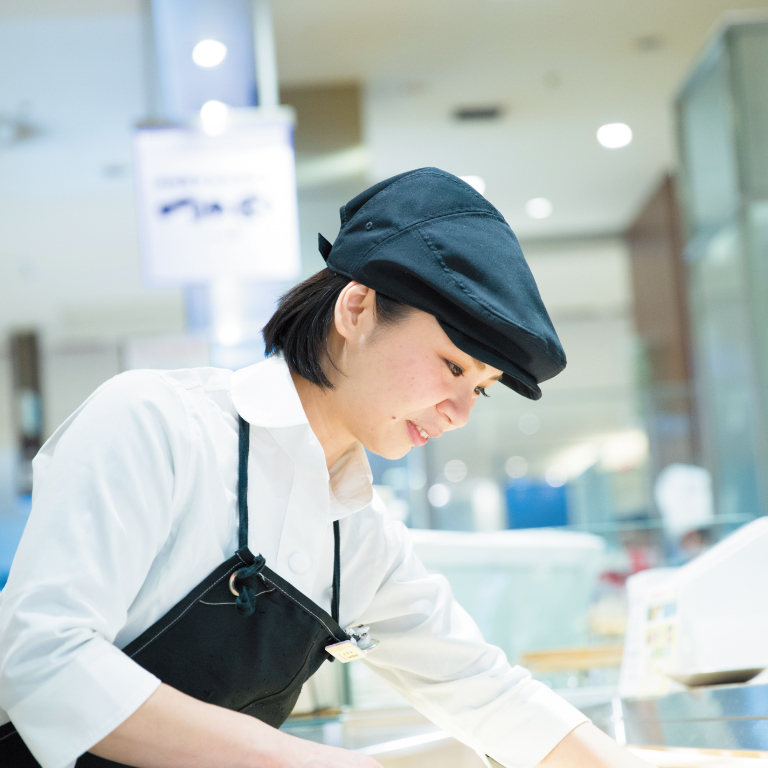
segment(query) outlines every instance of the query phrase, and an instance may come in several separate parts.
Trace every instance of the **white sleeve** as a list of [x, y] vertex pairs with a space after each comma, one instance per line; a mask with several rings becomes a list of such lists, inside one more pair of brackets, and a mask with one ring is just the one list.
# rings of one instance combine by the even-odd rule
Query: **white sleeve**
[[380, 641], [380, 646], [364, 661], [420, 711], [444, 730], [483, 755], [488, 755], [507, 768], [530, 768], [537, 765], [572, 729], [589, 719], [543, 684], [532, 679], [528, 671], [519, 666], [511, 666], [501, 649], [486, 643], [474, 621], [454, 599], [447, 581], [443, 576], [428, 573], [415, 554], [406, 527], [390, 520], [385, 523], [386, 538], [390, 541], [392, 556], [386, 577], [360, 621], [371, 626], [371, 635]]
[[131, 371], [106, 383], [52, 436], [35, 459], [32, 511], [13, 564], [0, 606], [0, 703], [42, 768], [62, 768], [93, 746], [133, 713], [156, 689], [160, 681], [112, 645], [157, 553], [169, 536], [189, 450], [189, 433], [184, 407], [176, 392], [156, 373]]

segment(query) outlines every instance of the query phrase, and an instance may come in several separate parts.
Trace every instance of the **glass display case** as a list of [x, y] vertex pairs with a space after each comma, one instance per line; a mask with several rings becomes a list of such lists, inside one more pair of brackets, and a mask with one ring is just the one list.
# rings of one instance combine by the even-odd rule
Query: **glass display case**
[[717, 514], [732, 519], [762, 515], [768, 511], [768, 481], [763, 468], [768, 457], [768, 266], [768, 41], [768, 21], [735, 21], [724, 26], [709, 46], [681, 90], [676, 103], [679, 147], [683, 174], [682, 192], [686, 223], [688, 284], [693, 335], [695, 376], [705, 459], [713, 475]]

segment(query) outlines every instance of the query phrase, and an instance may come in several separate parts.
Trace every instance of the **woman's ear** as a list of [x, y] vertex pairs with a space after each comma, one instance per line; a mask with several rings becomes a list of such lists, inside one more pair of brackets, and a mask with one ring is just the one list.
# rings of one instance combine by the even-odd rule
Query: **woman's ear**
[[375, 313], [376, 291], [352, 280], [341, 292], [336, 302], [334, 314], [334, 323], [336, 331], [348, 342], [362, 341], [371, 334], [375, 326]]

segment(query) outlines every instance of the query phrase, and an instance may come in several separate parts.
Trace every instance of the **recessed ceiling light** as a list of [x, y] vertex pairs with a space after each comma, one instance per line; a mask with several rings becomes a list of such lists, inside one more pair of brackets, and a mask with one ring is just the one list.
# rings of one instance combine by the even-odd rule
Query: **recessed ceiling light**
[[217, 40], [207, 39], [197, 43], [193, 49], [192, 56], [194, 63], [201, 67], [207, 68], [214, 67], [221, 63], [227, 55], [227, 46]]
[[216, 100], [212, 100], [205, 103], [200, 110], [200, 117], [203, 131], [208, 135], [213, 136], [222, 134], [225, 131], [229, 121], [229, 110], [226, 104]]
[[479, 194], [484, 195], [486, 184], [483, 178], [478, 176], [460, 176], [459, 178], [475, 189]]
[[553, 211], [552, 203], [547, 198], [534, 198], [525, 203], [525, 211], [528, 216], [534, 219], [544, 219], [549, 217]]
[[631, 128], [627, 125], [622, 123], [605, 124], [597, 130], [597, 140], [603, 147], [612, 149], [624, 147], [631, 143], [633, 136]]

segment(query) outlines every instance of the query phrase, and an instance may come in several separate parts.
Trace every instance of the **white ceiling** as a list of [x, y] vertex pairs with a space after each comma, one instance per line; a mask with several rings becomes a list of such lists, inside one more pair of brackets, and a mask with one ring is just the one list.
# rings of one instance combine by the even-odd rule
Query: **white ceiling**
[[[366, 135], [373, 154], [373, 177], [383, 177], [415, 166], [437, 165], [462, 175], [481, 175], [487, 182], [487, 196], [503, 211], [522, 238], [622, 231], [664, 171], [674, 166], [672, 97], [724, 12], [734, 9], [766, 9], [766, 0], [433, 0], [282, 0], [273, 3], [280, 78], [288, 84], [356, 79], [366, 84]], [[458, 124], [449, 117], [456, 106], [500, 103], [508, 110], [501, 122], [482, 125]], [[635, 132], [635, 141], [625, 149], [605, 150], [596, 143], [595, 130], [606, 122], [627, 122]], [[546, 221], [532, 221], [522, 212], [525, 201], [542, 195], [554, 202], [554, 215]], [[644, 51], [638, 39], [657, 36], [660, 47]]]
[[[372, 157], [371, 178], [380, 178], [414, 167], [433, 164], [462, 175], [480, 175], [487, 181], [487, 197], [499, 207], [523, 239], [622, 232], [663, 172], [675, 166], [672, 97], [724, 13], [738, 9], [765, 10], [768, 0], [416, 0], [272, 0], [280, 79], [285, 85], [354, 80], [365, 84], [365, 133]], [[142, 0], [0, 0], [0, 16], [137, 14]], [[501, 121], [480, 125], [459, 124], [450, 117], [456, 106], [499, 103], [506, 109]], [[636, 138], [628, 148], [605, 151], [595, 140], [595, 131], [602, 123], [622, 121], [632, 126]], [[554, 216], [544, 221], [531, 220], [522, 212], [525, 201], [542, 195], [554, 202]], [[640, 40], [655, 37], [658, 47], [645, 51]]]

